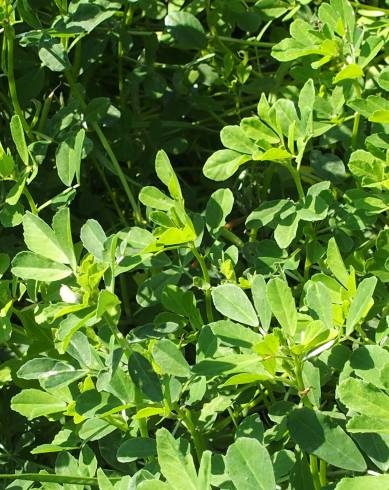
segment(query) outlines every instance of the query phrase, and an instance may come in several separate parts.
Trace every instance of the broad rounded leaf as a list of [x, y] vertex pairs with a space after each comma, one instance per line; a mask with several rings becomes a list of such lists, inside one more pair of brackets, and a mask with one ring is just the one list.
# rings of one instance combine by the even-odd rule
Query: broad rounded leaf
[[243, 163], [247, 162], [251, 157], [242, 154], [232, 150], [225, 149], [223, 150], [218, 150], [208, 158], [203, 168], [203, 172], [206, 177], [212, 180], [219, 181], [224, 181], [231, 177]]
[[235, 486], [236, 490], [275, 490], [276, 486], [273, 468], [269, 454], [265, 447], [257, 440], [253, 438], [240, 437], [228, 449], [226, 456], [226, 468], [229, 476]]
[[62, 264], [40, 256], [31, 252], [19, 252], [12, 261], [12, 273], [17, 277], [19, 277], [25, 280], [35, 280], [49, 283], [63, 279], [71, 275], [73, 270]]
[[295, 443], [297, 443], [303, 451], [317, 456], [333, 466], [353, 471], [358, 471], [362, 472], [366, 470], [366, 464], [362, 455], [354, 442], [337, 423], [335, 419], [316, 411], [306, 408], [296, 409], [289, 413], [287, 423], [290, 434]]
[[143, 459], [152, 456], [156, 456], [156, 442], [153, 438], [134, 437], [123, 442], [120, 446], [117, 452], [118, 461], [123, 462], [121, 463], [135, 461], [138, 459]]
[[240, 323], [256, 327], [259, 324], [256, 312], [247, 296], [241, 288], [233, 284], [226, 284], [215, 287], [212, 291], [212, 298], [216, 309], [223, 315]]
[[201, 49], [205, 47], [207, 43], [207, 39], [201, 23], [195, 16], [187, 12], [181, 12], [171, 12], [165, 19], [165, 25], [175, 40], [178, 46], [182, 49]]
[[162, 339], [155, 343], [152, 349], [153, 357], [163, 373], [179, 377], [187, 377], [191, 375], [190, 367], [183, 355], [174, 343], [167, 339]]
[[66, 403], [58, 398], [58, 397], [49, 393], [36, 389], [26, 389], [14, 396], [11, 401], [11, 408], [27, 418], [31, 419], [42, 416], [46, 416], [54, 413], [63, 412], [66, 408]]
[[53, 230], [39, 217], [27, 211], [23, 218], [23, 223], [24, 239], [27, 246], [32, 252], [51, 260], [65, 264], [69, 263], [69, 259], [60, 244]]
[[291, 291], [286, 281], [279, 278], [274, 278], [269, 281], [267, 285], [267, 296], [272, 312], [283, 329], [289, 335], [293, 336], [297, 327], [297, 312], [294, 299]]

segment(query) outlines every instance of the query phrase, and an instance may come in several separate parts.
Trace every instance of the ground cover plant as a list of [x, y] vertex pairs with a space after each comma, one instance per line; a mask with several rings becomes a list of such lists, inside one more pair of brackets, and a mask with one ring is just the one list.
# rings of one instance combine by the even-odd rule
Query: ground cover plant
[[389, 136], [388, 1], [306, 0], [16, 0], [1, 0], [0, 155], [1, 202], [0, 209], [0, 487], [9, 489], [196, 490], [226, 489], [231, 490], [371, 490], [389, 488], [389, 227]]

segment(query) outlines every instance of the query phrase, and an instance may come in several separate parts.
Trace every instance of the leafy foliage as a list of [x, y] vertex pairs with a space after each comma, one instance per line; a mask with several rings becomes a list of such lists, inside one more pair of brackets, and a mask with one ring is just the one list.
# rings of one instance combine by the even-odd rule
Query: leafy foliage
[[389, 208], [388, 1], [308, 0], [52, 0], [2, 0], [0, 6], [2, 46], [0, 176], [1, 195], [0, 306], [0, 488], [138, 490], [266, 490], [372, 489], [388, 487], [389, 455], [389, 239], [387, 220]]

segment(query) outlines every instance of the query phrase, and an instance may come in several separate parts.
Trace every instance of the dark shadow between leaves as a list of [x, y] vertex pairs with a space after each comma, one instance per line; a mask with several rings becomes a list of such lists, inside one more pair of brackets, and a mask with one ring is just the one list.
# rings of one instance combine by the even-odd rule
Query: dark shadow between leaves
[[353, 369], [366, 370], [371, 369], [375, 367], [374, 361], [371, 356], [368, 350], [364, 347], [361, 347], [353, 353], [350, 359], [350, 364]]
[[198, 363], [193, 369], [194, 373], [201, 376], [215, 376], [219, 375], [224, 374], [236, 366], [232, 363], [222, 361], [212, 360], [203, 360]]
[[317, 417], [315, 411], [307, 408], [303, 408], [295, 410], [289, 413], [287, 423], [292, 439], [300, 446], [303, 451], [310, 453], [314, 452], [317, 449], [325, 442], [325, 435], [321, 424]]

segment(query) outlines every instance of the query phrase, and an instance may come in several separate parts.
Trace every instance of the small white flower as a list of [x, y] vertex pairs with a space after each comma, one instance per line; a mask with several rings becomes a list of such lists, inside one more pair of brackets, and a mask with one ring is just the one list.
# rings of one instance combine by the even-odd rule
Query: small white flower
[[81, 299], [80, 295], [76, 293], [66, 285], [62, 285], [59, 292], [62, 300], [63, 301], [67, 303], [74, 304], [80, 303]]

